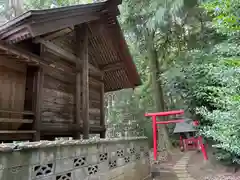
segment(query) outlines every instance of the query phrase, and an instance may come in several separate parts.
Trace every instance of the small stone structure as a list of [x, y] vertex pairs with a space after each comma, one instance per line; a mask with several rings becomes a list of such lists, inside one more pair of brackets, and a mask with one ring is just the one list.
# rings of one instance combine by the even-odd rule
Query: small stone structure
[[105, 139], [77, 140], [39, 141], [41, 142], [27, 142], [15, 144], [0, 144], [0, 180], [111, 180], [141, 180], [148, 176], [150, 172], [149, 155], [149, 151], [147, 139], [144, 137], [139, 137], [137, 138]]

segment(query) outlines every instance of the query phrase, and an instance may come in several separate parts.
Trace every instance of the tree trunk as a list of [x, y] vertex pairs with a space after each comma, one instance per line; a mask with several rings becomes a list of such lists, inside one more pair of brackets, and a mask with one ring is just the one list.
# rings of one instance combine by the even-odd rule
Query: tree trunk
[[[149, 33], [147, 37], [147, 50], [149, 61], [150, 71], [152, 79], [152, 86], [153, 98], [155, 106], [156, 111], [159, 112], [164, 111], [165, 109], [165, 104], [164, 99], [162, 86], [162, 82], [160, 78], [159, 78], [160, 73], [158, 65], [158, 56], [156, 50], [154, 46], [153, 37], [154, 37], [153, 33]], [[165, 142], [163, 143], [159, 143], [159, 148], [162, 150], [167, 149], [165, 150], [170, 151], [171, 147], [171, 145], [167, 131], [166, 126], [164, 125], [160, 125], [162, 126], [158, 129], [159, 131], [159, 137], [163, 138], [158, 140]], [[166, 147], [161, 147], [161, 146], [165, 146]]]
[[23, 3], [24, 5], [23, 0], [10, 0], [9, 3], [10, 7], [14, 10], [13, 14], [14, 12], [14, 17], [16, 17], [22, 14], [23, 12]]

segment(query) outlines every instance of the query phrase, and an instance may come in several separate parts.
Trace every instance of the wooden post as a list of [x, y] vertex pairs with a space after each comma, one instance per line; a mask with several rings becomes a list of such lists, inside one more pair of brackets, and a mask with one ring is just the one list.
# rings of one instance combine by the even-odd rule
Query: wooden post
[[[76, 42], [76, 48], [75, 50], [77, 58], [76, 67], [77, 72], [76, 73], [76, 77], [75, 100], [75, 122], [78, 127], [82, 126], [81, 125], [81, 67], [80, 65], [82, 49], [81, 48], [81, 32], [81, 28], [78, 27], [80, 26], [76, 26], [75, 28]], [[76, 131], [75, 133], [74, 131], [74, 139], [80, 139], [81, 135], [80, 131]]]
[[[76, 48], [77, 60], [76, 64], [77, 68], [76, 83], [76, 122], [78, 126], [80, 126], [81, 118], [81, 111], [80, 111], [82, 108], [83, 129], [83, 136], [84, 140], [89, 138], [89, 70], [88, 49], [88, 25], [84, 23], [84, 24], [75, 27], [76, 35]], [[81, 75], [82, 77], [82, 87], [81, 84]], [[82, 61], [82, 67], [81, 69], [80, 65]], [[77, 136], [80, 136], [80, 133], [78, 133]], [[82, 101], [82, 107], [81, 104], [81, 99]], [[82, 95], [81, 97], [81, 93], [82, 91]]]
[[[106, 132], [105, 127], [105, 115], [104, 111], [105, 111], [104, 94], [105, 93], [104, 88], [104, 82], [101, 83], [100, 92], [100, 126], [105, 128], [104, 129], [101, 133], [100, 131], [100, 138], [105, 138], [106, 136], [105, 137]], [[103, 82], [103, 77], [102, 80]]]
[[[77, 119], [75, 119], [77, 126], [79, 126], [80, 128], [81, 122], [81, 73], [78, 69], [76, 76], [76, 88], [75, 103], [75, 118]], [[81, 133], [78, 131], [77, 131], [74, 136], [75, 139], [80, 139]]]
[[83, 137], [84, 139], [88, 139], [89, 137], [89, 69], [88, 48], [88, 33], [87, 24], [84, 24], [83, 26], [85, 33], [84, 33], [83, 50], [83, 56], [82, 61], [83, 59], [82, 74], [82, 80], [83, 84], [82, 89], [82, 104], [83, 122]]
[[35, 72], [34, 85], [34, 94], [35, 98], [34, 105], [35, 114], [34, 125], [34, 129], [36, 132], [33, 139], [35, 141], [39, 141], [41, 137], [40, 131], [41, 129], [41, 116], [42, 98], [42, 94], [44, 79], [44, 74], [43, 69], [42, 67], [38, 67], [37, 71]]

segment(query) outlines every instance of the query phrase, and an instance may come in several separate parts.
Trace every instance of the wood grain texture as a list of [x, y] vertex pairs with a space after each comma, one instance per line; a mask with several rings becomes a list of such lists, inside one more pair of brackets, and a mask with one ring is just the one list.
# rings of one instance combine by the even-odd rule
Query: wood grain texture
[[31, 119], [18, 119], [14, 118], [16, 119], [10, 118], [0, 118], [0, 123], [31, 123], [34, 121]]
[[[100, 107], [99, 105], [100, 109], [100, 125], [101, 127], [105, 127], [105, 114], [104, 110], [105, 112], [105, 107], [104, 105], [105, 101], [104, 96], [105, 92], [104, 91], [104, 83], [102, 83], [100, 89]], [[100, 133], [100, 138], [105, 138], [106, 132], [104, 131]]]
[[[0, 84], [1, 88], [0, 95], [0, 108], [1, 110], [23, 112], [24, 108], [25, 89], [25, 85], [26, 77], [25, 79], [26, 73], [26, 67], [24, 70], [24, 65], [20, 67], [23, 68], [22, 72], [18, 71], [16, 71], [16, 66], [15, 64], [13, 68], [10, 68], [10, 63], [6, 65], [8, 66], [1, 66], [0, 64]], [[0, 117], [5, 118], [22, 118], [22, 114], [18, 114], [14, 113], [14, 114], [7, 112], [2, 112], [4, 111], [0, 112]], [[7, 124], [2, 124], [0, 125], [0, 129], [2, 129], [15, 130], [19, 128], [21, 124], [17, 124], [9, 123]]]
[[[74, 110], [75, 104], [74, 99], [75, 97], [73, 91], [74, 93], [74, 86], [68, 86], [62, 82], [60, 81], [55, 80], [53, 81], [51, 77], [47, 76], [45, 76], [44, 86], [43, 91], [43, 100], [42, 117], [42, 121], [44, 122], [61, 123], [73, 123], [74, 121], [75, 109]], [[96, 122], [91, 123], [90, 121], [90, 124], [99, 124], [100, 115], [100, 111], [99, 107], [100, 103], [99, 99], [100, 93], [96, 91], [93, 89], [91, 89], [90, 94], [90, 99], [89, 104], [90, 108], [89, 112], [90, 118], [91, 119]], [[82, 116], [82, 107], [80, 107], [81, 118]], [[56, 87], [52, 88], [51, 87], [55, 86]], [[81, 119], [81, 124], [82, 122], [82, 117]]]
[[81, 33], [81, 31], [79, 31], [81, 34], [83, 38], [82, 44], [83, 44], [82, 52], [80, 56], [80, 60], [82, 61], [82, 110], [83, 116], [82, 114], [83, 122], [83, 139], [88, 139], [89, 137], [89, 97], [89, 70], [90, 66], [89, 65], [88, 46], [88, 28], [87, 24], [84, 24], [80, 27], [82, 27], [82, 32], [84, 33]]
[[43, 68], [39, 67], [35, 73], [34, 84], [34, 106], [35, 116], [34, 125], [34, 129], [36, 132], [34, 138], [35, 141], [39, 141], [41, 136], [40, 134], [41, 124], [42, 123], [41, 114], [43, 103], [43, 91], [44, 77], [44, 73]]

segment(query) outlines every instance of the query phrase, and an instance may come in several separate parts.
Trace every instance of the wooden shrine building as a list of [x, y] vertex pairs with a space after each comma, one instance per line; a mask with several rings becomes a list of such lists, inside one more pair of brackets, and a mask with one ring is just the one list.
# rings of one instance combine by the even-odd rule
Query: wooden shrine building
[[1, 88], [0, 93], [0, 141], [27, 140], [39, 140], [41, 139], [52, 140], [56, 137], [73, 137], [78, 140], [82, 133], [84, 138], [89, 138], [89, 133], [96, 134], [100, 134], [101, 138], [105, 138], [104, 105], [104, 93], [118, 90], [126, 88], [133, 88], [141, 83], [135, 66], [133, 62], [117, 19], [119, 13], [118, 6], [121, 2], [118, 0], [108, 0], [110, 1], [84, 5], [80, 5], [51, 9], [30, 11], [8, 22], [0, 27], [0, 84]]

